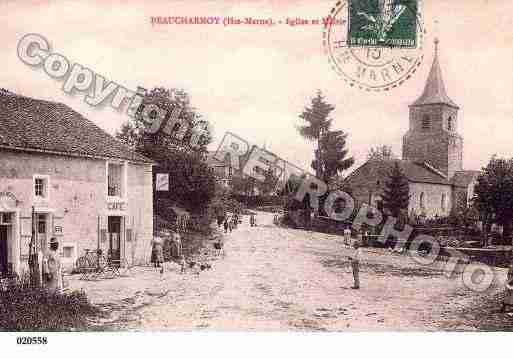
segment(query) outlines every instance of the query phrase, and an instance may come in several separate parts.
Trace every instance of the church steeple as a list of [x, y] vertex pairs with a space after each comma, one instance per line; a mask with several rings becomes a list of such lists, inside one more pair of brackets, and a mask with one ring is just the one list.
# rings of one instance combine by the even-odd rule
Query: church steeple
[[431, 104], [444, 104], [458, 109], [459, 108], [447, 95], [438, 58], [438, 49], [439, 41], [436, 37], [434, 41], [435, 45], [435, 51], [433, 63], [422, 94], [411, 106], [419, 106]]
[[403, 159], [427, 164], [441, 172], [449, 179], [458, 171], [462, 169], [463, 138], [458, 134], [458, 113], [459, 107], [448, 97], [443, 80], [438, 58], [439, 54], [439, 41], [435, 39], [435, 51], [433, 63], [422, 94], [409, 108], [409, 129], [403, 138]]

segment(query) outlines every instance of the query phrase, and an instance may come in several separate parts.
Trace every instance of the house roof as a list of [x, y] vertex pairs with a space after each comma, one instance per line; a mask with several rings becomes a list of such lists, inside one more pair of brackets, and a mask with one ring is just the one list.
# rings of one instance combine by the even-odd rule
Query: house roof
[[461, 187], [468, 187], [470, 183], [478, 177], [480, 173], [479, 171], [469, 170], [467, 171], [461, 171], [455, 172], [455, 173], [452, 179], [452, 183], [454, 186]]
[[384, 176], [388, 174], [396, 163], [398, 163], [401, 169], [410, 182], [439, 184], [450, 185], [451, 183], [444, 177], [424, 164], [406, 160], [390, 159], [392, 160], [369, 160], [351, 174], [349, 176], [347, 180], [351, 181], [351, 179], [359, 175], [376, 177], [379, 176]]
[[137, 153], [129, 147], [116, 139], [77, 112], [63, 104], [25, 97], [4, 90], [0, 92], [0, 148], [4, 148], [16, 150], [42, 152], [83, 157], [123, 159], [134, 162], [153, 163], [153, 161]]
[[422, 94], [411, 106], [417, 106], [431, 104], [444, 104], [448, 105], [452, 107], [459, 108], [449, 97], [446, 92], [441, 70], [438, 58], [438, 39], [435, 39], [435, 53], [433, 63], [429, 74], [426, 82], [424, 90]]
[[[207, 165], [215, 167], [223, 167], [228, 166], [228, 164], [225, 160], [226, 156], [227, 153], [223, 151], [218, 151], [209, 151], [207, 155], [207, 157], [206, 161]], [[219, 160], [219, 158], [223, 158], [223, 160]]]

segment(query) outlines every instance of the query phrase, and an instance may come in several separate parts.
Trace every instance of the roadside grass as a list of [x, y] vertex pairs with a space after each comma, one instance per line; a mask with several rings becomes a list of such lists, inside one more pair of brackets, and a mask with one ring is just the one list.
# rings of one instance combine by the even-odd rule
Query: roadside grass
[[100, 310], [91, 304], [84, 291], [76, 291], [68, 293], [57, 293], [44, 288], [31, 286], [26, 278], [15, 282], [7, 283], [0, 288], [0, 331], [83, 331], [88, 329], [90, 320], [100, 315]]

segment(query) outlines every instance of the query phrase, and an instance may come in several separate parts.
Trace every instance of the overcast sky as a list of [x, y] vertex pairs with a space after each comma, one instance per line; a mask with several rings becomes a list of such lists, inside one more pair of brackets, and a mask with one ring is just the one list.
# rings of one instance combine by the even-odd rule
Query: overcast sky
[[254, 143], [266, 146], [280, 156], [305, 168], [310, 164], [313, 145], [299, 137], [294, 127], [299, 121], [298, 115], [319, 88], [337, 108], [333, 113], [334, 127], [349, 132], [348, 147], [360, 165], [371, 145], [390, 144], [396, 154], [401, 154], [401, 139], [408, 126], [408, 106], [421, 94], [433, 58], [433, 36], [440, 37], [440, 61], [448, 94], [461, 108], [459, 114], [459, 132], [464, 138], [464, 168], [477, 169], [486, 164], [492, 154], [513, 157], [513, 33], [511, 29], [513, 6], [512, 0], [429, 0], [424, 3], [426, 35], [425, 60], [419, 71], [398, 89], [385, 93], [367, 93], [347, 86], [329, 66], [321, 44], [322, 29], [318, 26], [230, 27], [203, 25], [177, 25], [151, 26], [150, 16], [208, 16], [271, 17], [284, 20], [288, 17], [320, 18], [328, 14], [335, 1], [150, 1], [70, 1], [22, 1], [0, 0], [0, 21], [2, 25], [0, 55], [5, 67], [0, 73], [0, 86], [27, 96], [64, 102], [112, 134], [127, 119], [126, 114], [117, 112], [109, 107], [95, 109], [83, 102], [84, 94], [67, 95], [61, 91], [62, 83], [51, 78], [41, 69], [33, 69], [21, 62], [16, 55], [17, 42], [27, 33], [38, 33], [46, 36], [54, 50], [118, 83], [135, 90], [138, 85], [148, 88], [156, 86], [183, 88], [191, 95], [192, 103], [213, 125], [217, 142], [228, 129]]

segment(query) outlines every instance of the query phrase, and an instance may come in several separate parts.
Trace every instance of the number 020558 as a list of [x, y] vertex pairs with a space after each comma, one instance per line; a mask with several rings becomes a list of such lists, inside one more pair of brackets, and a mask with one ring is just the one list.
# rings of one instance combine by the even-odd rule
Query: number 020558
[[22, 345], [44, 345], [48, 343], [48, 340], [46, 336], [41, 337], [37, 336], [33, 337], [27, 337], [17, 337], [17, 344]]

